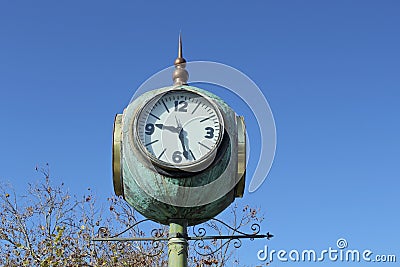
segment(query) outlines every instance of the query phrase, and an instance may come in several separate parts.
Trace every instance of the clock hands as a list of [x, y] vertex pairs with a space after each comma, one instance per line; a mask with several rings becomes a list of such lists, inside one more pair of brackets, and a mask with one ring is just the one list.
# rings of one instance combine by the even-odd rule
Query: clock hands
[[166, 125], [160, 124], [155, 124], [156, 127], [162, 130], [164, 130], [164, 129], [173, 133], [178, 133], [178, 136], [183, 149], [183, 154], [184, 158], [188, 160], [190, 155], [193, 160], [196, 160], [195, 156], [194, 156], [192, 151], [189, 148], [189, 141], [187, 137], [187, 133], [183, 128], [182, 124], [179, 119], [175, 116], [175, 118], [177, 126]]

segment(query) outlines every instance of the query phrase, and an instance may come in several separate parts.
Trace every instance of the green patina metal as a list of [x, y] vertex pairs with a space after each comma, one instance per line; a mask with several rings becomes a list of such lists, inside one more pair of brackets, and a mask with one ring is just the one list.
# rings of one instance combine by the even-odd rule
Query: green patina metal
[[169, 229], [168, 253], [168, 266], [172, 266], [187, 267], [188, 250], [187, 231], [187, 220], [175, 220], [171, 221]]
[[[245, 130], [238, 126], [238, 118], [234, 111], [219, 97], [211, 93], [192, 86], [172, 86], [151, 91], [144, 94], [131, 103], [124, 111], [122, 122], [121, 159], [121, 176], [120, 181], [114, 181], [123, 191], [124, 199], [139, 212], [146, 217], [163, 224], [168, 224], [173, 220], [186, 220], [188, 225], [194, 225], [206, 221], [220, 213], [234, 201], [235, 196], [241, 196], [243, 192], [244, 173], [238, 175], [238, 129]], [[225, 135], [215, 162], [201, 173], [184, 174], [176, 177], [160, 172], [139, 151], [132, 134], [135, 115], [144, 103], [156, 95], [177, 88], [198, 92], [211, 98], [218, 106], [224, 118], [225, 126]], [[207, 192], [199, 193], [202, 188], [219, 192], [227, 192], [215, 199], [207, 199]], [[175, 201], [179, 201], [180, 205], [174, 205]], [[193, 203], [201, 203], [194, 206]], [[237, 187], [238, 182], [241, 188]]]

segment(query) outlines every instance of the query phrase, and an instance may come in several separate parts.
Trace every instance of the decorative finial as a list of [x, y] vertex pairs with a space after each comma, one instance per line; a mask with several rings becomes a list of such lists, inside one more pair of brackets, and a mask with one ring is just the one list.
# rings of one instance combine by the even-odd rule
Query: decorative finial
[[185, 70], [186, 65], [186, 61], [183, 57], [182, 52], [182, 43], [181, 33], [179, 34], [178, 55], [174, 63], [175, 67], [175, 71], [173, 73], [173, 77], [174, 85], [183, 85], [187, 84], [188, 79], [189, 75], [186, 69]]

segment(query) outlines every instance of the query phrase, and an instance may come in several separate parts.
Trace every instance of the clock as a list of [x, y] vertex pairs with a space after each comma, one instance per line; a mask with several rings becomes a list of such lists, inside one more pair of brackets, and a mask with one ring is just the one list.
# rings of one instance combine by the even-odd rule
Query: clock
[[173, 223], [182, 223], [183, 230], [188, 225], [196, 225], [213, 218], [231, 204], [235, 197], [243, 197], [246, 168], [246, 131], [243, 117], [237, 115], [233, 109], [220, 98], [212, 93], [187, 84], [189, 75], [185, 68], [187, 62], [182, 56], [182, 46], [180, 41], [175, 67], [172, 77], [174, 85], [145, 91], [155, 80], [149, 80], [139, 88], [134, 97], [122, 114], [117, 114], [114, 122], [113, 141], [113, 180], [115, 193], [127, 201], [130, 206], [147, 218], [166, 225]]
[[211, 98], [197, 91], [181, 88], [183, 89], [173, 89], [156, 95], [141, 106], [138, 111], [134, 120], [133, 127], [134, 140], [143, 156], [159, 167], [170, 170], [193, 172], [201, 171], [207, 168], [214, 160], [224, 135], [224, 120], [218, 107]]

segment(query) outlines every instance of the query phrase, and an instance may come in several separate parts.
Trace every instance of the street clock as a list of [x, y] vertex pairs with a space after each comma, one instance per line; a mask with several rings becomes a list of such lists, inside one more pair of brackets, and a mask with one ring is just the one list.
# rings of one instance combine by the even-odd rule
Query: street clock
[[129, 104], [122, 114], [117, 115], [114, 123], [113, 146], [113, 180], [115, 193], [123, 197], [129, 204], [146, 217], [163, 224], [169, 224], [173, 219], [185, 220], [190, 225], [199, 224], [217, 215], [233, 202], [236, 197], [242, 197], [244, 190], [246, 140], [244, 118], [239, 116], [219, 97], [203, 89], [187, 85], [188, 73], [185, 68], [186, 62], [182, 56], [181, 41], [178, 56], [175, 62], [175, 70], [173, 74], [174, 85], [157, 89], [144, 93]]

